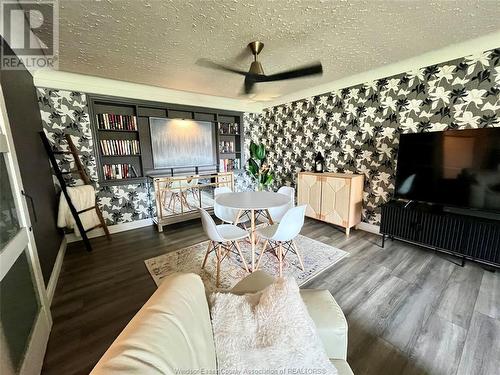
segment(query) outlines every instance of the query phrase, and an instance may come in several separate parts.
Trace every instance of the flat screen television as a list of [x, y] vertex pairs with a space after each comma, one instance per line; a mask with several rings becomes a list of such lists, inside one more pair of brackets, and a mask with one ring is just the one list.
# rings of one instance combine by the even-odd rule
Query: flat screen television
[[500, 128], [482, 128], [484, 129], [458, 130], [410, 134], [401, 134], [397, 162], [395, 192], [395, 197], [410, 200], [439, 204], [443, 206], [465, 208], [500, 213]]
[[150, 129], [153, 163], [154, 169], [180, 168], [187, 167], [200, 167], [216, 165], [215, 131], [213, 122], [187, 120], [179, 119], [157, 118], [152, 117], [150, 120]]

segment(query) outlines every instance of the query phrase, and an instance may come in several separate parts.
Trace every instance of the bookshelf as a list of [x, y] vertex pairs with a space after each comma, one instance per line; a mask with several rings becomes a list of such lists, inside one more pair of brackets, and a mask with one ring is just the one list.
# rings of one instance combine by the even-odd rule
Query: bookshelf
[[217, 141], [219, 164], [219, 172], [230, 172], [239, 170], [244, 167], [242, 155], [243, 140], [241, 122], [240, 124], [241, 116], [230, 116], [218, 115], [216, 125], [217, 133]]
[[[92, 94], [88, 94], [88, 103], [90, 120], [92, 128], [99, 183], [103, 185], [111, 185], [134, 184], [149, 181], [147, 176], [168, 175], [184, 175], [192, 173], [211, 173], [237, 170], [244, 167], [243, 139], [242, 128], [243, 114], [239, 112], [209, 108], [190, 106]], [[196, 166], [179, 168], [155, 169], [153, 160], [150, 121], [151, 117], [176, 119], [177, 118], [211, 122], [214, 130], [216, 165], [203, 167]], [[109, 166], [121, 169], [110, 174]], [[126, 165], [125, 170], [121, 171], [122, 165]]]
[[98, 161], [97, 166], [99, 182], [104, 185], [115, 185], [144, 182], [145, 180], [143, 173], [139, 132], [136, 106], [132, 103], [109, 100], [92, 100], [91, 113], [95, 138], [95, 145]]

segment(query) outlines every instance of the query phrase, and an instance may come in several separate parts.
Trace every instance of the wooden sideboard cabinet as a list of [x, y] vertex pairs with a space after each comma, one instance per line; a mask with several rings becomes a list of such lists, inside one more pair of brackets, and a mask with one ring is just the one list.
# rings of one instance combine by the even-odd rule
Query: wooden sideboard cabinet
[[355, 174], [325, 173], [300, 172], [297, 179], [298, 201], [298, 205], [307, 204], [306, 216], [337, 225], [346, 229], [346, 234], [349, 235], [350, 229], [361, 222], [364, 176]]

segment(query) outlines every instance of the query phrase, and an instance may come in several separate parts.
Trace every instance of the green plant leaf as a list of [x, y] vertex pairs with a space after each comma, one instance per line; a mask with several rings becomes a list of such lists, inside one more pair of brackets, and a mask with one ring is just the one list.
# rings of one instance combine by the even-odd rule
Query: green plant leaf
[[272, 173], [268, 173], [270, 174], [267, 174], [266, 179], [264, 183], [267, 186], [271, 184], [273, 182], [274, 178], [273, 174]]
[[264, 184], [266, 178], [267, 172], [263, 172], [265, 173], [261, 173], [258, 178], [258, 182], [262, 184]]
[[250, 174], [254, 177], [256, 177], [258, 176], [259, 168], [258, 164], [256, 163], [254, 159], [250, 158], [248, 161], [248, 170]]
[[266, 155], [265, 147], [264, 144], [261, 144], [257, 146], [256, 151], [256, 155], [255, 155], [257, 159], [261, 161], [265, 159]]
[[266, 149], [264, 144], [257, 144], [252, 141], [249, 147], [251, 158], [249, 158], [248, 163], [247, 170], [252, 177], [254, 177], [259, 185], [263, 186], [267, 186], [271, 184], [274, 180], [274, 176], [267, 166], [265, 165], [266, 153]]
[[250, 145], [250, 154], [252, 158], [257, 158], [256, 156], [258, 145], [252, 141]]

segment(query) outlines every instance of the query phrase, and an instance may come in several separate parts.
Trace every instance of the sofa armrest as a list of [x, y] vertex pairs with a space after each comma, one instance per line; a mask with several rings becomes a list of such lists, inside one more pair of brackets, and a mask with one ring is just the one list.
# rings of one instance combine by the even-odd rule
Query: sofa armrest
[[329, 358], [347, 360], [347, 349], [348, 331], [347, 322], [341, 309], [331, 294], [328, 290], [302, 289], [301, 295], [307, 307], [308, 311], [316, 326], [319, 335], [323, 343], [326, 352]]
[[205, 297], [205, 288], [199, 275], [188, 273], [182, 274], [178, 273], [166, 277], [160, 286], [129, 323], [99, 361], [91, 373], [92, 375], [153, 374], [173, 374], [180, 369], [191, 374], [199, 373], [202, 369], [208, 374], [216, 374], [216, 356], [213, 335], [208, 306]]

